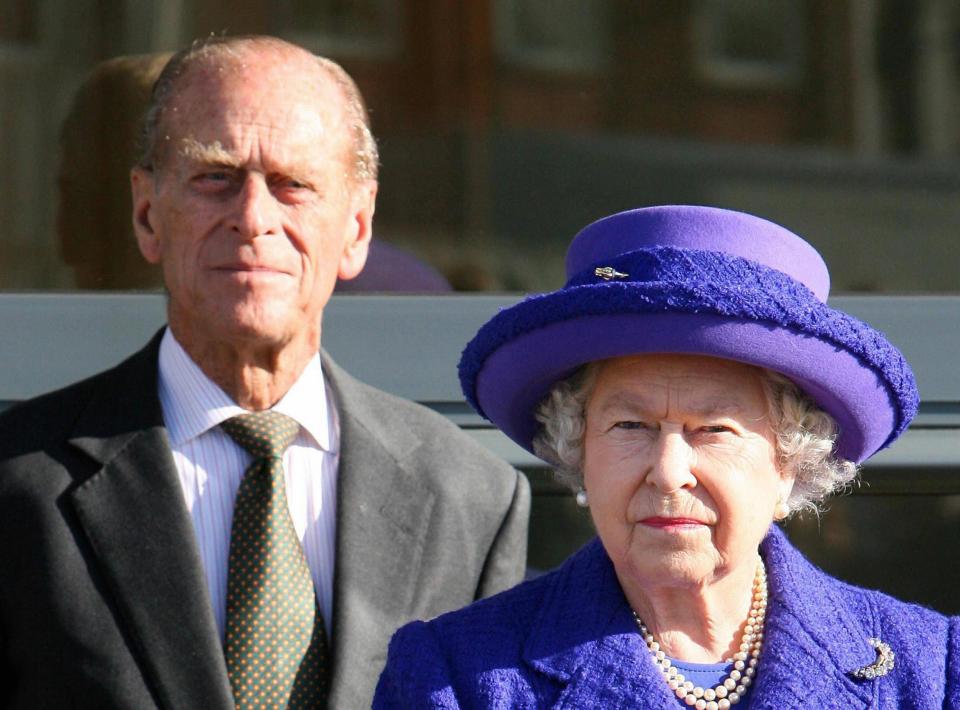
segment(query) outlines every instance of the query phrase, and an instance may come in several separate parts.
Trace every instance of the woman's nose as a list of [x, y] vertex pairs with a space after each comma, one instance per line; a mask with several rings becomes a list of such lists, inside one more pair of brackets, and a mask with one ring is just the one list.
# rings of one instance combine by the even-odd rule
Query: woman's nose
[[654, 456], [647, 478], [647, 482], [655, 486], [663, 492], [667, 493], [686, 487], [690, 487], [696, 484], [696, 478], [693, 473], [695, 454], [694, 450], [686, 440], [682, 431], [660, 431], [654, 452]]

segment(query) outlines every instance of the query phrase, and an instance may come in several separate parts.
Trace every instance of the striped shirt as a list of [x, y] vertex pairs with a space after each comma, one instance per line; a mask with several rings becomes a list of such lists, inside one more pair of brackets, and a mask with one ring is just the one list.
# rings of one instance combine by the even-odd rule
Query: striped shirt
[[[241, 479], [252, 458], [217, 426], [228, 418], [246, 412], [201, 371], [167, 329], [162, 340], [159, 358], [159, 390], [164, 419], [186, 504], [192, 519], [220, 637], [224, 634], [229, 545], [234, 501]], [[295, 419], [302, 428], [283, 458], [288, 502], [293, 523], [303, 546], [329, 636], [332, 622], [339, 429], [335, 407], [331, 406], [332, 396], [325, 384], [320, 358], [317, 354], [285, 396], [272, 408]]]

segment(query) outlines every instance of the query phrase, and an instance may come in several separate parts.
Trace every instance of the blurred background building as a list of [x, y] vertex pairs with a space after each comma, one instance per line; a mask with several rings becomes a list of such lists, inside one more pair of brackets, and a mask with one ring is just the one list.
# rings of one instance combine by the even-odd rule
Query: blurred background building
[[[0, 16], [0, 289], [130, 288], [156, 286], [126, 241], [126, 252], [102, 244], [128, 239], [125, 196], [116, 194], [132, 152], [133, 131], [125, 130], [144, 98], [109, 89], [84, 98], [82, 88], [100, 63], [116, 56], [170, 51], [209, 33], [276, 33], [338, 60], [356, 77], [370, 105], [383, 163], [377, 237], [423, 258], [462, 290], [543, 290], [561, 283], [563, 248], [577, 228], [613, 210], [664, 202], [706, 203], [742, 209], [778, 220], [808, 238], [824, 254], [835, 276], [834, 291], [953, 292], [960, 286], [960, 59], [960, 5], [953, 0], [476, 0], [108, 0], [1, 0]], [[80, 115], [90, 139], [69, 144]], [[79, 208], [70, 183], [83, 186]]]

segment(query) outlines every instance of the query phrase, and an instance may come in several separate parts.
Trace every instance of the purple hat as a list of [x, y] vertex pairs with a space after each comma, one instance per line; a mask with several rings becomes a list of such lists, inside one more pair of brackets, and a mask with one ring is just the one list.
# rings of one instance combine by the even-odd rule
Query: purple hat
[[660, 206], [622, 212], [590, 224], [575, 237], [566, 256], [568, 283], [553, 293], [532, 296], [492, 317], [465, 348], [459, 366], [461, 384], [469, 404], [529, 452], [538, 427], [533, 413], [553, 385], [587, 362], [640, 353], [678, 353], [714, 356], [771, 369], [789, 378], [837, 421], [840, 431], [835, 448], [838, 456], [859, 463], [897, 438], [916, 414], [919, 399], [913, 373], [900, 352], [881, 333], [853, 317], [826, 306], [830, 277], [821, 256], [800, 237], [769, 221], [741, 212], [698, 206]]

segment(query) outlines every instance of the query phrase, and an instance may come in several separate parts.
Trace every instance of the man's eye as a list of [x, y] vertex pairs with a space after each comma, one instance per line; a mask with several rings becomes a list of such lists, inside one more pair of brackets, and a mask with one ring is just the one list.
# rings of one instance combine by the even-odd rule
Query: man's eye
[[227, 194], [237, 186], [237, 174], [229, 170], [210, 170], [196, 173], [191, 179], [190, 182], [195, 190], [201, 193], [215, 195]]
[[281, 189], [293, 191], [308, 190], [312, 187], [306, 182], [292, 178], [288, 178], [275, 183]]
[[200, 173], [194, 176], [193, 182], [203, 185], [217, 185], [226, 183], [230, 181], [232, 176], [228, 171], [209, 171]]

